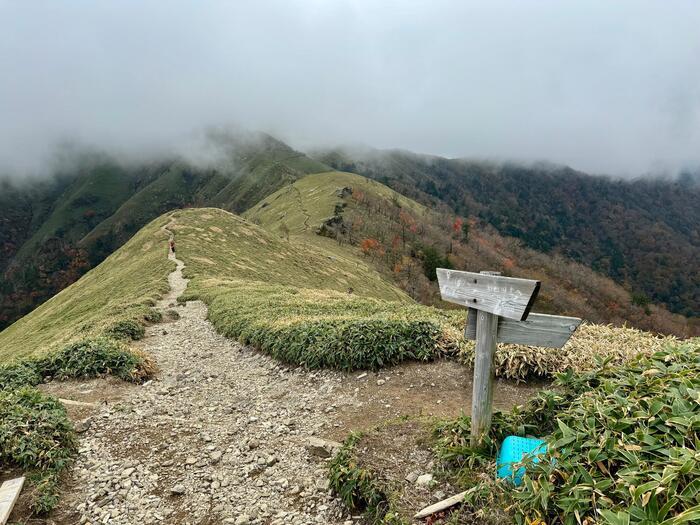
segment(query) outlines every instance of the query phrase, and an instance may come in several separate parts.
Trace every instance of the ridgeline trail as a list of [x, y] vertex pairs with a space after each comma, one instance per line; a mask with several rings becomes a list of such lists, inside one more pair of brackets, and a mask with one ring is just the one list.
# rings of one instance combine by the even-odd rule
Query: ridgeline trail
[[[327, 461], [308, 451], [311, 436], [341, 440], [351, 428], [365, 428], [404, 414], [454, 416], [470, 404], [470, 372], [454, 362], [409, 364], [372, 374], [314, 371], [287, 367], [267, 356], [218, 334], [207, 320], [207, 306], [201, 302], [176, 303], [189, 282], [182, 275], [185, 264], [169, 251], [168, 257], [178, 265], [169, 276], [170, 291], [156, 304], [165, 321], [148, 327], [145, 338], [135, 345], [155, 359], [159, 370], [155, 379], [142, 385], [129, 385], [110, 379], [47, 384], [45, 389], [62, 397], [99, 403], [95, 409], [67, 407], [80, 432], [80, 451], [59, 505], [50, 517], [51, 523], [172, 524], [336, 524], [353, 523], [342, 506], [328, 491]], [[496, 405], [511, 406], [535, 390], [504, 383], [496, 389]], [[177, 225], [174, 217], [164, 228], [171, 240], [176, 236]], [[432, 498], [427, 488], [426, 501]]]
[[[319, 433], [327, 423], [327, 408], [342, 401], [333, 390], [340, 376], [332, 373], [312, 373], [280, 367], [276, 362], [217, 334], [206, 319], [207, 307], [199, 301], [176, 307], [175, 299], [188, 287], [182, 272], [185, 264], [169, 251], [168, 257], [178, 265], [169, 276], [170, 292], [156, 304], [166, 318], [170, 309], [177, 310], [179, 318], [168, 323], [151, 326], [138, 346], [156, 360], [159, 370], [158, 379], [132, 389], [118, 404], [105, 406], [92, 419], [88, 430], [82, 435], [79, 458], [69, 490], [57, 513], [69, 522], [130, 523], [343, 523], [341, 506], [328, 494], [325, 467], [306, 453], [304, 439]], [[173, 239], [175, 220], [164, 227]]]

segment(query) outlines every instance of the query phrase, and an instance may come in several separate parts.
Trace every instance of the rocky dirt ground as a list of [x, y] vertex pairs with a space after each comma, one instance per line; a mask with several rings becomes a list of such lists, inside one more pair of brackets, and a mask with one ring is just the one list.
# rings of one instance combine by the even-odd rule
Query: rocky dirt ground
[[[377, 374], [310, 371], [286, 367], [266, 356], [217, 334], [206, 318], [207, 308], [201, 301], [175, 307], [175, 300], [188, 285], [181, 272], [183, 264], [177, 260], [178, 268], [170, 276], [171, 292], [157, 305], [164, 311], [175, 309], [180, 317], [149, 328], [139, 347], [154, 357], [159, 367], [158, 377], [141, 386], [127, 385], [109, 379], [45, 385], [47, 392], [93, 405], [71, 405], [67, 407], [80, 432], [80, 456], [66, 484], [65, 496], [46, 523], [61, 524], [229, 524], [346, 524], [354, 521], [328, 490], [326, 457], [309, 443], [314, 437], [341, 440], [350, 429], [368, 428], [384, 420], [406, 414], [452, 416], [469, 405], [470, 373], [455, 363], [410, 364]], [[497, 405], [508, 406], [524, 400], [535, 388], [499, 382], [495, 394]]]

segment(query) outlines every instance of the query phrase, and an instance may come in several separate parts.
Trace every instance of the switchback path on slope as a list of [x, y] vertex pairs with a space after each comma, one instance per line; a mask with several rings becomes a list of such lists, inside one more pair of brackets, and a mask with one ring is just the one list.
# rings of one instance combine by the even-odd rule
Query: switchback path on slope
[[[337, 524], [350, 523], [340, 503], [328, 493], [326, 461], [310, 454], [305, 446], [311, 435], [341, 440], [351, 428], [366, 427], [402, 414], [457, 415], [461, 407], [469, 406], [470, 372], [455, 363], [411, 364], [375, 374], [317, 371], [289, 368], [264, 355], [217, 334], [206, 318], [207, 306], [198, 300], [177, 306], [176, 299], [188, 286], [182, 274], [184, 263], [169, 254], [178, 267], [169, 275], [170, 291], [157, 305], [166, 318], [175, 309], [180, 318], [149, 327], [138, 347], [155, 359], [160, 371], [155, 379], [143, 385], [116, 385], [114, 380], [50, 384], [46, 389], [66, 398], [103, 402], [87, 419], [80, 420], [80, 453], [59, 508], [52, 514], [50, 523], [173, 524]], [[496, 391], [496, 404], [510, 405], [523, 399], [523, 389], [506, 385]], [[75, 420], [86, 413], [70, 414]]]

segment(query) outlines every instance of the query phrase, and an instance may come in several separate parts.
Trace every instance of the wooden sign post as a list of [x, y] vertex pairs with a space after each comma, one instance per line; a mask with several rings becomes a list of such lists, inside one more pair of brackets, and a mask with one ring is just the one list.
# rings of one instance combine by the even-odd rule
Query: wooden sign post
[[476, 340], [471, 421], [471, 445], [476, 447], [490, 430], [492, 414], [495, 355], [498, 342], [560, 348], [566, 343], [581, 322], [578, 318], [529, 313], [540, 289], [540, 281], [500, 276], [500, 272], [484, 272], [478, 273], [441, 269], [436, 270], [443, 300], [466, 306], [469, 310], [465, 331], [465, 338]]

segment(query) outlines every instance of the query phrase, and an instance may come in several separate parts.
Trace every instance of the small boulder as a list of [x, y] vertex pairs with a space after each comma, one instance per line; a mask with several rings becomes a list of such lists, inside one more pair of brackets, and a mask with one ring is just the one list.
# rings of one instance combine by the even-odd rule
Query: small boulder
[[327, 458], [335, 455], [342, 446], [340, 443], [334, 441], [326, 440], [312, 436], [307, 438], [305, 446], [310, 455], [322, 458]]
[[173, 495], [182, 495], [184, 494], [186, 490], [183, 484], [177, 484], [170, 489], [170, 493]]
[[424, 474], [419, 476], [416, 480], [416, 484], [420, 486], [427, 486], [431, 484], [433, 480], [433, 478], [432, 474]]

